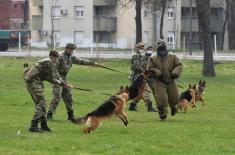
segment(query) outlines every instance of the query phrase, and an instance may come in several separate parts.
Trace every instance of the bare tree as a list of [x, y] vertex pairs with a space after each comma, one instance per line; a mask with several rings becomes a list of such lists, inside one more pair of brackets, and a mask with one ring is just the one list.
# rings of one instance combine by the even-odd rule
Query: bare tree
[[[145, 0], [146, 5], [147, 5], [151, 6], [149, 7], [153, 13], [153, 23], [154, 21], [153, 28], [154, 26], [156, 30], [156, 12], [159, 11], [161, 12], [160, 29], [160, 38], [163, 39], [164, 39], [163, 31], [164, 23], [164, 17], [166, 9], [170, 6], [173, 1], [174, 0]], [[155, 39], [156, 41], [156, 38]]]
[[135, 16], [136, 24], [136, 43], [141, 42], [142, 40], [142, 23], [141, 10], [142, 0], [136, 0], [136, 8], [135, 6], [136, 10], [136, 18]]
[[164, 39], [163, 32], [163, 28], [164, 16], [167, 2], [167, 0], [162, 0], [160, 1], [162, 9], [161, 10], [161, 17], [160, 30], [160, 39]]
[[[128, 0], [122, 1], [124, 0], [119, 0], [119, 4], [121, 4], [123, 8], [124, 7], [128, 4], [127, 3], [135, 1], [136, 5], [136, 18], [135, 16], [136, 24], [136, 43], [141, 42], [142, 40], [142, 20], [141, 11], [143, 3], [146, 7], [147, 7], [151, 9], [153, 17], [153, 25], [154, 29], [153, 32], [156, 36], [156, 11], [159, 10], [160, 10], [161, 14], [160, 31], [160, 38], [164, 38], [163, 34], [164, 18], [165, 13], [166, 9], [171, 3], [174, 0]], [[153, 37], [153, 42], [156, 42], [156, 37], [157, 36]]]
[[228, 6], [228, 32], [229, 46], [230, 51], [231, 49], [235, 49], [235, 1], [233, 0], [226, 0], [226, 2]]
[[221, 43], [221, 47], [219, 48], [223, 49], [224, 45], [224, 40], [226, 28], [226, 25], [228, 25], [228, 20], [230, 15], [229, 14], [231, 0], [225, 0], [226, 5], [225, 12], [225, 18], [223, 24], [222, 30]]
[[54, 6], [56, 6], [57, 0], [48, 0], [49, 3], [50, 13], [49, 15], [51, 24], [51, 34], [49, 35], [50, 41], [50, 43], [47, 43], [50, 48], [55, 47], [54, 43], [55, 44], [54, 38], [55, 39], [54, 37], [56, 35], [54, 34], [55, 32], [55, 24], [54, 26], [55, 18], [54, 16], [55, 10]]
[[210, 1], [206, 0], [196, 0], [198, 14], [200, 33], [202, 39], [203, 37], [204, 55], [203, 64], [202, 73], [204, 76], [208, 76], [212, 77], [215, 76], [214, 65], [213, 59], [212, 42], [211, 34], [210, 21]]

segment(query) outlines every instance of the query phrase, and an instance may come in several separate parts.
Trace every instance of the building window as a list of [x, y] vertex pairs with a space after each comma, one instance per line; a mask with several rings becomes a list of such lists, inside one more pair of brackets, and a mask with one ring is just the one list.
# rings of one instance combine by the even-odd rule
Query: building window
[[148, 39], [149, 33], [148, 31], [144, 31], [143, 38], [144, 43], [148, 43]]
[[168, 32], [167, 39], [168, 44], [173, 44], [174, 42], [174, 33], [172, 32]]
[[148, 10], [144, 9], [144, 17], [148, 17]]
[[93, 42], [96, 43], [111, 43], [112, 41], [112, 34], [110, 32], [102, 31], [94, 31], [93, 36]]
[[168, 13], [167, 11], [168, 17], [168, 19], [174, 19], [174, 9], [172, 8], [168, 8]]
[[25, 24], [23, 23], [21, 23], [21, 28], [25, 28]]
[[17, 8], [17, 4], [14, 4], [14, 8]]
[[82, 44], [84, 39], [84, 32], [82, 31], [75, 31], [74, 34], [74, 39], [76, 44]]
[[[181, 10], [181, 17], [184, 18], [190, 18], [190, 7], [182, 7]], [[192, 9], [192, 16], [193, 18], [197, 18], [198, 14], [197, 16], [197, 9], [198, 8], [194, 7]]]
[[75, 11], [75, 17], [78, 18], [83, 18], [84, 16], [84, 7], [82, 6], [75, 6], [74, 13]]
[[52, 6], [52, 16], [55, 18], [60, 18], [61, 16], [61, 7], [59, 6]]

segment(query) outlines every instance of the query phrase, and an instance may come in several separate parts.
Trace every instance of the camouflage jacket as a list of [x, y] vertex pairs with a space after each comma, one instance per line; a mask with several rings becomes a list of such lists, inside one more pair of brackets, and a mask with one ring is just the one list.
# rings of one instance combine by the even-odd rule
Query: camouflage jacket
[[53, 84], [61, 84], [61, 82], [63, 82], [57, 70], [52, 62], [49, 58], [45, 58], [41, 60], [34, 64], [31, 68], [26, 70], [24, 74], [24, 78], [26, 82], [28, 82], [34, 79], [37, 79], [43, 81], [47, 81]]
[[55, 65], [55, 66], [58, 70], [58, 72], [59, 72], [61, 76], [66, 76], [71, 68], [72, 66], [72, 64], [87, 65], [94, 65], [95, 63], [93, 61], [89, 60], [80, 59], [74, 56], [68, 56], [65, 52], [61, 54], [58, 59]]
[[148, 60], [147, 69], [151, 70], [154, 74], [155, 78], [156, 78], [165, 83], [169, 83], [174, 81], [174, 79], [179, 77], [182, 70], [182, 64], [179, 59], [175, 54], [169, 52], [167, 55], [168, 56], [160, 56], [156, 54], [152, 55]]
[[131, 63], [131, 71], [132, 71], [131, 75], [135, 76], [144, 72], [145, 67], [144, 63], [144, 59], [145, 59], [143, 55], [139, 54], [136, 54], [132, 56]]
[[143, 56], [143, 61], [142, 65], [143, 63], [143, 68], [146, 69], [147, 67], [148, 60], [150, 56], [147, 56], [145, 53]]

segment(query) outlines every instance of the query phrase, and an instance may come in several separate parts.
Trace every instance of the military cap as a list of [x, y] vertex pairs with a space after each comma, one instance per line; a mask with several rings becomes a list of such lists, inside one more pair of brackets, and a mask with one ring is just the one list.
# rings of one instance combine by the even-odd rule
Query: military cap
[[160, 47], [166, 47], [166, 44], [164, 40], [163, 39], [159, 39], [157, 42], [157, 48]]
[[59, 57], [59, 52], [57, 50], [51, 49], [49, 53], [49, 56]]
[[76, 44], [71, 43], [67, 43], [66, 46], [66, 48], [74, 49], [77, 48]]
[[150, 44], [148, 44], [144, 46], [144, 50], [146, 50], [150, 48], [152, 48], [154, 47]]
[[136, 48], [139, 48], [144, 47], [145, 44], [141, 42], [140, 42], [136, 44]]

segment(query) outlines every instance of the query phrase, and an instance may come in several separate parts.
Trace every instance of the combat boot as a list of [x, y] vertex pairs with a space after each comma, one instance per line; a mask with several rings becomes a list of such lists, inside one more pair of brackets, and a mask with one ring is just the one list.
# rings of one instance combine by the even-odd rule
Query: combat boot
[[152, 107], [152, 101], [148, 101], [147, 106], [147, 111], [150, 112], [158, 112], [158, 110], [157, 110]]
[[47, 113], [47, 120], [53, 120], [53, 114], [51, 113]]
[[31, 123], [31, 125], [29, 129], [28, 130], [32, 132], [42, 132], [38, 127], [38, 120], [32, 120]]
[[164, 112], [163, 108], [159, 108], [158, 106], [159, 116], [160, 120], [163, 121], [168, 117], [166, 116], [168, 115], [164, 114]]
[[41, 130], [51, 132], [51, 129], [48, 127], [47, 122], [45, 117], [44, 116], [41, 120]]
[[68, 116], [68, 120], [72, 120], [70, 121], [74, 120], [74, 116], [73, 111], [69, 111], [71, 112], [67, 112]]
[[177, 112], [175, 107], [174, 107], [172, 108], [171, 109], [171, 116], [175, 116], [176, 112]]
[[139, 111], [135, 108], [137, 108], [137, 104], [133, 102], [131, 102], [129, 107], [129, 111]]

